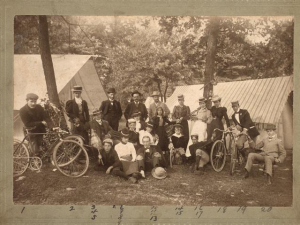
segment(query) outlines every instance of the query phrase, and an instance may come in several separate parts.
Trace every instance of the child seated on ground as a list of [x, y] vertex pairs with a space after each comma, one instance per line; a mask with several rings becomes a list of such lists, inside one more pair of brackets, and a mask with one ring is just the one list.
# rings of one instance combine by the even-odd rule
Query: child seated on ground
[[103, 149], [100, 150], [98, 155], [99, 163], [100, 164], [96, 165], [95, 170], [99, 171], [103, 171], [107, 174], [112, 174], [110, 175], [118, 176], [126, 180], [130, 180], [131, 182], [136, 183], [136, 179], [132, 177], [128, 177], [121, 169], [122, 165], [120, 161], [117, 153], [113, 148], [113, 140], [109, 138], [105, 138], [103, 142]]
[[255, 148], [263, 148], [262, 152], [260, 153], [250, 153], [248, 156], [247, 162], [245, 168], [245, 178], [248, 178], [254, 161], [263, 162], [265, 163], [265, 171], [267, 175], [267, 184], [271, 184], [272, 173], [273, 163], [282, 163], [284, 160], [286, 156], [286, 152], [284, 148], [281, 140], [277, 138], [277, 134], [275, 132], [276, 128], [276, 124], [267, 124], [267, 125], [266, 129], [268, 136], [255, 146], [257, 147]]

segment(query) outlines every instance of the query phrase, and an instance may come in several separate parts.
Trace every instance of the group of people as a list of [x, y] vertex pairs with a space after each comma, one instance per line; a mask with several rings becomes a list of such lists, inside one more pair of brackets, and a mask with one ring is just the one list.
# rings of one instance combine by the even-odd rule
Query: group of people
[[[150, 171], [155, 178], [162, 179], [166, 177], [166, 170], [168, 166], [170, 153], [175, 155], [175, 163], [184, 164], [188, 161], [192, 162], [191, 172], [202, 170], [209, 161], [210, 150], [214, 141], [222, 138], [222, 132], [216, 129], [224, 130], [224, 119], [227, 129], [235, 128], [244, 135], [240, 135], [236, 143], [237, 150], [242, 150], [246, 141], [250, 140], [249, 145], [252, 149], [263, 148], [262, 153], [249, 153], [245, 169], [245, 178], [248, 177], [254, 161], [265, 161], [265, 170], [268, 175], [268, 182], [271, 182], [273, 162], [283, 162], [286, 154], [281, 142], [277, 137], [275, 132], [276, 126], [272, 124], [267, 126], [268, 137], [257, 144], [256, 140], [259, 133], [247, 110], [240, 108], [238, 101], [232, 101], [232, 107], [235, 113], [231, 117], [234, 125], [230, 125], [226, 107], [221, 107], [221, 97], [216, 95], [210, 100], [215, 104], [208, 110], [205, 98], [199, 98], [199, 107], [191, 113], [189, 106], [184, 105], [184, 95], [178, 95], [178, 103], [171, 112], [167, 105], [159, 100], [159, 92], [154, 91], [152, 95], [154, 101], [147, 110], [146, 106], [140, 100], [142, 94], [137, 91], [132, 92], [132, 100], [127, 106], [124, 112], [127, 126], [119, 131], [119, 122], [123, 114], [120, 102], [115, 99], [116, 90], [112, 88], [107, 90], [108, 100], [103, 101], [98, 109], [94, 110], [91, 119], [87, 102], [81, 97], [82, 87], [74, 86], [73, 90], [74, 98], [66, 102], [66, 112], [73, 125], [72, 133], [82, 136], [85, 143], [97, 149], [99, 162], [96, 167], [97, 170], [103, 170], [110, 174], [116, 175], [136, 183], [138, 179], [145, 177], [145, 172]], [[35, 127], [30, 131], [34, 133], [44, 133], [46, 124], [45, 113], [42, 107], [36, 104], [38, 96], [31, 93], [26, 96], [27, 103], [20, 111], [21, 119], [26, 127]], [[37, 154], [43, 136], [37, 134], [31, 138], [34, 148], [34, 152]]]

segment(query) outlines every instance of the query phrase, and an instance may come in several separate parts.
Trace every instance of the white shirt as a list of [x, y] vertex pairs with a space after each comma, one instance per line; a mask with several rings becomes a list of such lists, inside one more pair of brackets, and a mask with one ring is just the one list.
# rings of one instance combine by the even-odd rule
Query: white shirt
[[240, 121], [239, 114], [240, 108], [235, 114], [235, 118], [238, 122], [240, 125]]
[[126, 160], [121, 158], [122, 156], [131, 155], [132, 157], [132, 161], [135, 161], [136, 159], [136, 151], [133, 144], [129, 142], [126, 144], [124, 144], [121, 142], [115, 146], [115, 149], [117, 153], [120, 160], [123, 161], [128, 161]]

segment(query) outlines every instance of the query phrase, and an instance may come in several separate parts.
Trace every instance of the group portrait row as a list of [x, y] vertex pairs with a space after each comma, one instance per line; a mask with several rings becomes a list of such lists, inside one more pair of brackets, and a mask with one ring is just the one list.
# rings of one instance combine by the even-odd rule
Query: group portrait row
[[[80, 136], [85, 144], [92, 146], [93, 151], [89, 154], [95, 155], [97, 161], [94, 169], [100, 171], [123, 178], [133, 183], [137, 183], [139, 179], [144, 179], [150, 172], [155, 179], [163, 179], [167, 177], [168, 168], [173, 164], [188, 165], [191, 173], [202, 174], [210, 161], [211, 150], [214, 143], [224, 137], [224, 132], [233, 130], [239, 133], [234, 144], [236, 149], [245, 157], [244, 178], [248, 178], [253, 164], [257, 162], [264, 163], [264, 171], [267, 176], [267, 183], [271, 185], [273, 165], [284, 161], [286, 154], [281, 140], [277, 137], [275, 124], [267, 124], [266, 129], [268, 136], [257, 141], [260, 134], [250, 116], [250, 112], [240, 107], [238, 100], [234, 99], [230, 102], [235, 114], [228, 116], [226, 107], [222, 107], [222, 96], [215, 95], [209, 100], [213, 103], [213, 107], [207, 107], [207, 99], [199, 97], [199, 105], [195, 111], [191, 112], [190, 107], [185, 104], [185, 94], [178, 94], [178, 104], [171, 109], [163, 102], [159, 100], [160, 94], [157, 90], [151, 94], [154, 101], [148, 109], [141, 100], [142, 93], [135, 91], [131, 94], [132, 99], [123, 110], [119, 101], [115, 100], [116, 90], [112, 87], [106, 91], [108, 96], [107, 100], [102, 101], [101, 105], [90, 114], [88, 103], [82, 97], [82, 86], [74, 86], [72, 90], [74, 98], [66, 102], [65, 111], [72, 126], [71, 132]], [[44, 133], [48, 125], [47, 116], [43, 107], [37, 103], [39, 96], [30, 92], [26, 97], [26, 103], [20, 110], [20, 116], [25, 128], [30, 126], [30, 141], [33, 147], [34, 156], [39, 156]], [[123, 114], [127, 122], [123, 129], [119, 129], [119, 124]], [[250, 147], [247, 152], [244, 148], [246, 141]]]

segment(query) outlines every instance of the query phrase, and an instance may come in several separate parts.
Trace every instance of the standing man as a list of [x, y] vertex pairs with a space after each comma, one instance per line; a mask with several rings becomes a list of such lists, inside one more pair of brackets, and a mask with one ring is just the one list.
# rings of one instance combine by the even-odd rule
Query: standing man
[[40, 151], [40, 147], [42, 143], [43, 138], [43, 134], [35, 134], [34, 133], [45, 133], [46, 131], [45, 126], [47, 126], [46, 119], [46, 114], [42, 106], [36, 104], [38, 97], [38, 95], [32, 93], [28, 93], [26, 97], [27, 104], [20, 109], [20, 116], [23, 123], [25, 127], [29, 129], [30, 127], [30, 133], [34, 134], [35, 135], [29, 135], [31, 145], [35, 156], [38, 156]]
[[244, 144], [247, 140], [247, 135], [249, 135], [252, 140], [248, 141], [251, 148], [255, 148], [256, 139], [259, 134], [258, 130], [256, 129], [255, 125], [252, 120], [248, 111], [244, 109], [240, 109], [239, 102], [237, 101], [233, 101], [232, 103], [232, 107], [235, 113], [232, 115], [232, 119], [237, 129], [238, 130], [244, 134], [244, 135], [239, 136], [239, 137], [236, 144], [238, 150], [244, 149], [243, 148]]
[[141, 93], [137, 91], [134, 91], [132, 94], [133, 101], [128, 104], [125, 110], [124, 115], [126, 119], [127, 120], [133, 117], [133, 113], [138, 111], [141, 113], [140, 116], [141, 120], [144, 121], [147, 119], [148, 115], [148, 113], [145, 104], [144, 105], [141, 101], [140, 103]]
[[156, 117], [157, 112], [157, 108], [162, 107], [164, 112], [164, 116], [166, 116], [167, 117], [170, 113], [170, 111], [166, 104], [160, 101], [159, 102], [159, 97], [160, 95], [158, 91], [154, 91], [152, 95], [153, 99], [154, 99], [154, 103], [151, 104], [149, 108], [149, 120], [152, 120], [155, 115]]
[[119, 101], [115, 100], [115, 92], [116, 94], [115, 88], [111, 88], [107, 90], [108, 96], [108, 100], [103, 101], [100, 107], [101, 112], [102, 110], [103, 115], [103, 119], [107, 121], [112, 128], [113, 130], [118, 131], [119, 124], [119, 120], [120, 120], [122, 116], [122, 112], [121, 105]]
[[73, 87], [72, 91], [74, 95], [74, 99], [70, 100], [66, 102], [66, 110], [67, 114], [70, 119], [70, 121], [74, 124], [74, 128], [72, 132], [81, 136], [84, 138], [84, 143], [89, 143], [89, 138], [88, 133], [86, 130], [82, 129], [81, 128], [80, 124], [85, 124], [85, 123], [90, 121], [90, 118], [88, 106], [86, 101], [82, 99], [81, 95], [82, 93], [82, 87], [80, 86], [75, 86]]

